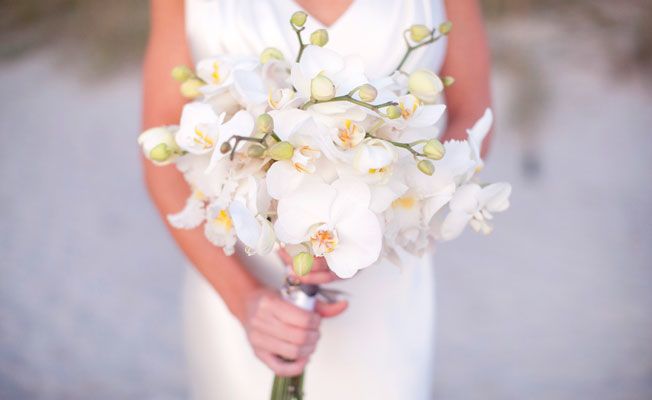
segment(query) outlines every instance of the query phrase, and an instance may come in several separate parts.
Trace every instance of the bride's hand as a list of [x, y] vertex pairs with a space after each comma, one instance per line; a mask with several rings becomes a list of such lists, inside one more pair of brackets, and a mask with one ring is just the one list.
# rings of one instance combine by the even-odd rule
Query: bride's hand
[[251, 294], [247, 300], [246, 314], [242, 322], [247, 334], [248, 339], [257, 357], [262, 361], [278, 375], [285, 376], [295, 376], [301, 374], [310, 356], [314, 351], [319, 338], [320, 314], [301, 309], [284, 300], [276, 291], [267, 288], [263, 288]]

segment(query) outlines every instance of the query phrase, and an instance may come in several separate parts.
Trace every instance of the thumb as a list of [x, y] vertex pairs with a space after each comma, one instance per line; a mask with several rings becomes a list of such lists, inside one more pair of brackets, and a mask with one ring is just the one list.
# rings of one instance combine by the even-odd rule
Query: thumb
[[323, 317], [326, 318], [334, 317], [344, 312], [348, 307], [348, 301], [343, 300], [333, 303], [329, 303], [321, 301], [317, 301], [315, 311]]

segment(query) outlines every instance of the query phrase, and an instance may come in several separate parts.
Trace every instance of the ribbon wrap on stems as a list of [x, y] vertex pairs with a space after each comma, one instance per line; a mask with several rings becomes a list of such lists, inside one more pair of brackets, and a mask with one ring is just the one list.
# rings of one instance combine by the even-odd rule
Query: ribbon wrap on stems
[[[305, 285], [288, 278], [281, 292], [284, 299], [298, 307], [313, 312], [315, 308], [317, 295], [320, 291], [319, 285]], [[300, 375], [292, 377], [275, 376], [270, 400], [303, 400], [304, 396], [303, 389], [304, 371]]]

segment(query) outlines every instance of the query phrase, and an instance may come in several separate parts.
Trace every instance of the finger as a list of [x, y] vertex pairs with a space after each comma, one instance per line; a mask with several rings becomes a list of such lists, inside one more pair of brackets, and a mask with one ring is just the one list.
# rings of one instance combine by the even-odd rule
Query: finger
[[276, 375], [289, 377], [301, 375], [308, 361], [307, 357], [302, 358], [289, 362], [281, 360], [272, 353], [267, 351], [257, 350], [255, 352], [256, 356], [268, 366]]
[[282, 357], [288, 360], [295, 360], [312, 354], [316, 348], [316, 344], [300, 346], [286, 342], [258, 331], [255, 331], [249, 334], [249, 339], [253, 347], [267, 351]]
[[289, 343], [297, 345], [312, 345], [316, 344], [320, 336], [319, 331], [314, 329], [303, 329], [288, 325], [275, 318], [270, 318], [266, 319], [257, 319], [252, 322], [252, 327], [264, 333]]
[[292, 258], [284, 248], [280, 248], [282, 249], [279, 249], [278, 254], [285, 265], [291, 266], [293, 263], [293, 262]]
[[307, 329], [318, 329], [321, 318], [317, 313], [307, 311], [295, 306], [280, 298], [276, 298], [273, 302], [271, 310], [272, 313], [276, 318], [285, 323], [297, 327]]
[[333, 303], [329, 303], [321, 301], [317, 301], [315, 311], [323, 317], [328, 318], [334, 317], [344, 312], [348, 307], [348, 301], [343, 300]]
[[328, 265], [325, 258], [323, 257], [315, 257], [314, 260], [313, 267], [311, 271], [329, 271]]
[[301, 282], [305, 284], [312, 284], [317, 285], [329, 283], [339, 279], [333, 272], [329, 271], [320, 271], [316, 272], [312, 271], [306, 275], [299, 278]]

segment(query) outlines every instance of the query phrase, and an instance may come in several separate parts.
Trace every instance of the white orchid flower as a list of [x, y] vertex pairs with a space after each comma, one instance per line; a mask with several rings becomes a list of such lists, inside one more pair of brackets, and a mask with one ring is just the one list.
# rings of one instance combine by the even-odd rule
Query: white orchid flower
[[331, 184], [313, 183], [303, 185], [291, 195], [280, 200], [278, 204], [278, 218], [274, 227], [278, 238], [285, 243], [294, 244], [307, 243], [315, 256], [324, 256], [330, 269], [341, 278], [350, 278], [359, 270], [372, 265], [379, 257], [382, 244], [382, 235], [379, 222], [375, 214], [369, 210], [370, 195], [369, 188], [362, 181], [351, 179], [339, 179]]
[[[300, 62], [293, 66], [291, 72], [290, 79], [293, 86], [301, 97], [307, 100], [312, 97], [311, 90], [311, 84], [313, 80], [319, 76], [326, 78], [334, 85], [335, 90], [334, 95], [339, 96], [345, 95], [358, 86], [369, 82], [364, 73], [364, 66], [360, 58], [354, 56], [344, 57], [333, 51], [322, 47], [312, 45], [308, 45], [303, 52]], [[328, 111], [332, 105], [322, 104], [320, 110]]]
[[484, 187], [474, 183], [470, 183], [459, 187], [449, 204], [450, 211], [443, 221], [440, 228], [440, 235], [443, 240], [452, 240], [460, 235], [468, 223], [477, 232], [488, 234], [493, 230], [490, 221], [493, 217], [493, 213], [505, 211], [509, 206], [509, 197], [511, 193], [511, 185], [507, 183], [496, 183], [488, 185]]
[[209, 104], [198, 102], [192, 102], [185, 105], [182, 112], [179, 129], [176, 133], [175, 139], [178, 145], [185, 151], [195, 154], [205, 154], [214, 150], [216, 146], [219, 133], [218, 128], [225, 118], [224, 112], [218, 116]]
[[186, 105], [183, 110], [179, 129], [176, 135], [176, 141], [182, 149], [194, 154], [201, 154], [212, 153], [211, 160], [207, 168], [207, 172], [213, 169], [219, 161], [227, 155], [220, 152], [220, 146], [234, 135], [250, 136], [254, 127], [254, 119], [248, 112], [243, 110], [239, 111], [228, 121], [224, 123], [225, 113], [217, 116], [210, 105], [205, 103], [194, 102]]
[[[329, 145], [325, 135], [314, 134], [321, 129], [311, 118], [311, 114], [306, 111], [294, 109], [271, 111], [270, 114], [274, 120], [275, 131], [281, 140], [291, 143], [295, 149], [292, 158], [274, 162], [267, 172], [266, 181], [268, 192], [274, 199], [279, 199], [290, 194], [296, 189], [309, 181], [324, 182], [324, 174], [332, 175], [334, 173], [322, 155], [322, 150]], [[330, 143], [330, 147], [334, 148], [334, 144]]]
[[248, 249], [256, 254], [263, 255], [270, 253], [273, 249], [276, 242], [276, 239], [271, 222], [261, 215], [257, 215], [240, 200], [234, 200], [230, 205], [228, 211], [234, 224], [236, 236]]
[[425, 104], [414, 95], [409, 94], [397, 98], [398, 106], [401, 111], [401, 117], [395, 120], [389, 120], [387, 124], [399, 127], [399, 129], [424, 128], [434, 127], [443, 115], [447, 107], [442, 104]]
[[235, 246], [237, 239], [232, 218], [231, 217], [227, 208], [217, 207], [207, 207], [207, 219], [204, 228], [205, 237], [213, 244], [218, 247], [221, 247], [226, 255], [232, 255], [235, 251]]
[[410, 164], [411, 160], [407, 160], [402, 163], [406, 174], [404, 181], [409, 189], [392, 203], [385, 213], [386, 228], [385, 237], [392, 244], [411, 249], [411, 252], [420, 254], [427, 249], [431, 241], [429, 224], [435, 214], [450, 201], [455, 191], [456, 186], [452, 175], [447, 171], [438, 168], [431, 176], [423, 174]]
[[394, 145], [382, 139], [369, 138], [365, 140], [357, 147], [353, 163], [354, 168], [361, 173], [377, 176], [385, 176], [389, 171], [392, 165], [398, 158], [398, 154]]
[[436, 168], [441, 168], [449, 170], [455, 176], [456, 182], [460, 185], [466, 183], [472, 178], [474, 174], [482, 169], [483, 163], [480, 157], [480, 152], [483, 140], [490, 130], [493, 120], [493, 116], [491, 110], [487, 109], [481, 118], [476, 123], [473, 128], [467, 130], [468, 139], [463, 141], [455, 140], [449, 140], [444, 143], [445, 154], [443, 158], [434, 162]]
[[234, 82], [234, 73], [241, 71], [253, 71], [258, 65], [257, 59], [249, 58], [236, 58], [224, 55], [205, 59], [198, 62], [196, 68], [197, 76], [207, 83], [199, 90], [208, 97], [219, 94], [229, 89]]
[[168, 215], [168, 220], [173, 227], [180, 229], [192, 229], [200, 225], [206, 218], [206, 207], [211, 198], [218, 196], [229, 174], [230, 166], [226, 163], [221, 163], [208, 174], [205, 172], [210, 161], [210, 155], [196, 155], [189, 153], [177, 159], [176, 165], [177, 169], [183, 174], [186, 181], [190, 185], [192, 192], [186, 202], [185, 206], [180, 212]]

